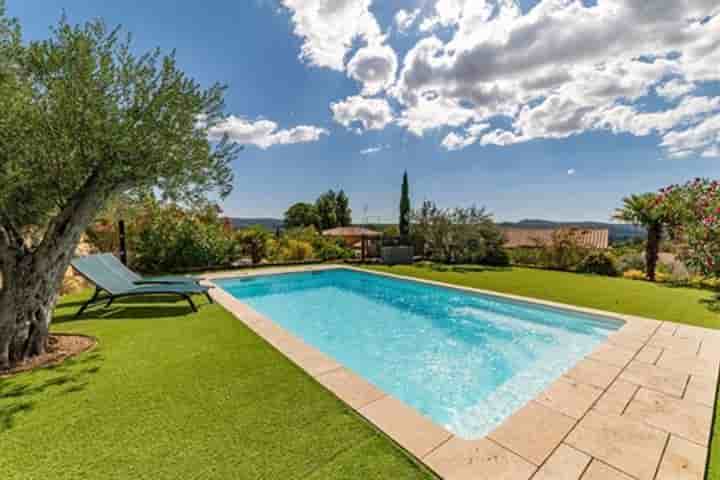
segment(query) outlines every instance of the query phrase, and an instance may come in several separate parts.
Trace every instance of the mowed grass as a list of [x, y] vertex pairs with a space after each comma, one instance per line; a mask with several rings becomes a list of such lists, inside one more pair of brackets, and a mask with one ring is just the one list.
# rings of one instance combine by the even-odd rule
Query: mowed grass
[[[707, 291], [652, 284], [648, 282], [525, 268], [489, 268], [473, 266], [448, 266], [429, 264], [411, 266], [373, 266], [368, 269], [448, 283], [547, 300], [569, 304], [711, 328], [720, 328], [720, 301], [717, 294]], [[707, 479], [720, 480], [720, 401], [716, 404], [714, 425]]]
[[419, 264], [412, 266], [367, 266], [368, 269], [488, 290], [621, 313], [677, 322], [710, 328], [720, 328], [720, 301], [717, 294], [706, 290], [674, 287], [642, 281], [527, 268], [498, 268], [474, 266], [450, 266], [431, 264]]
[[0, 380], [0, 470], [2, 479], [154, 479], [407, 479], [432, 478], [428, 473], [327, 391], [220, 307], [204, 304], [198, 314], [190, 314], [187, 304], [166, 299], [119, 303], [107, 310], [96, 310], [79, 322], [71, 317], [85, 295], [64, 298], [57, 311], [53, 331], [77, 332], [98, 337], [99, 347], [57, 367]]

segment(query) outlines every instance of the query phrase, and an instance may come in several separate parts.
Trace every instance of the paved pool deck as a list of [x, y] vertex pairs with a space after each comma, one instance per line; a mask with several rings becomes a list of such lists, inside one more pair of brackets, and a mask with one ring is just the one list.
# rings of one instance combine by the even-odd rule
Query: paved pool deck
[[[380, 390], [339, 363], [303, 341], [219, 288], [214, 288], [211, 293], [217, 302], [442, 478], [485, 480], [622, 480], [703, 480], [707, 462], [720, 364], [720, 331], [607, 312], [430, 281], [370, 271], [377, 274], [622, 320], [624, 325], [542, 393], [508, 418], [486, 437], [476, 440], [461, 439], [404, 403]], [[207, 280], [352, 267], [324, 265], [214, 273]]]

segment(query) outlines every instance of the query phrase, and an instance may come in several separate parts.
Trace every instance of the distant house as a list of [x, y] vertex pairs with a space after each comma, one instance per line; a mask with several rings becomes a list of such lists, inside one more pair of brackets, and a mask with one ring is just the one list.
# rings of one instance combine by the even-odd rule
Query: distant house
[[544, 229], [502, 228], [505, 239], [505, 248], [536, 247], [547, 246], [551, 244], [556, 233], [561, 232], [573, 232], [579, 245], [589, 248], [598, 249], [607, 249], [609, 245], [609, 229], [586, 229], [582, 228]]

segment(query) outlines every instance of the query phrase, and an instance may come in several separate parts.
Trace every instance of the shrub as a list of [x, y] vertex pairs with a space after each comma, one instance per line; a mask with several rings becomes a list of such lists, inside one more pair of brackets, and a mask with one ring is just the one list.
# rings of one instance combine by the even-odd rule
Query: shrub
[[618, 261], [620, 270], [624, 272], [631, 270], [638, 270], [644, 272], [645, 268], [645, 262], [643, 254], [632, 252], [634, 253], [628, 253], [621, 256]]
[[623, 277], [627, 279], [636, 280], [646, 280], [646, 273], [640, 270], [628, 270], [623, 273]]
[[584, 260], [578, 265], [577, 270], [578, 272], [585, 273], [609, 276], [614, 277], [619, 276], [620, 272], [616, 259], [612, 254], [599, 251], [595, 251], [586, 256]]
[[[623, 277], [627, 279], [636, 280], [648, 280], [645, 272], [638, 270], [629, 270], [623, 273]], [[663, 283], [671, 282], [672, 280], [671, 276], [667, 274], [658, 272], [655, 277], [656, 282]]]
[[567, 229], [554, 232], [551, 244], [540, 248], [540, 256], [539, 254], [540, 265], [548, 268], [566, 271], [574, 271], [588, 254], [588, 249], [579, 244], [577, 233], [574, 229]]
[[536, 265], [540, 265], [540, 251], [538, 248], [516, 247], [518, 248], [513, 248], [508, 252], [510, 257], [511, 263], [518, 265], [528, 265], [532, 266]]
[[261, 226], [254, 226], [236, 232], [236, 240], [243, 255], [249, 256], [254, 264], [258, 264], [267, 257], [270, 251], [270, 245], [271, 235], [268, 230]]
[[336, 243], [329, 241], [320, 244], [320, 248], [316, 250], [316, 254], [319, 259], [324, 261], [346, 259], [350, 258], [354, 255], [352, 251]]
[[487, 265], [494, 266], [506, 266], [510, 265], [510, 257], [507, 250], [501, 247], [489, 249], [482, 263]]
[[288, 261], [304, 261], [313, 258], [313, 246], [308, 242], [297, 240], [289, 239], [280, 247], [281, 255], [281, 260]]
[[144, 213], [130, 228], [134, 230], [131, 247], [131, 262], [134, 267], [144, 272], [161, 272], [223, 265], [230, 264], [234, 251], [232, 235], [215, 211], [189, 211], [174, 205], [166, 206], [153, 204], [148, 206]]

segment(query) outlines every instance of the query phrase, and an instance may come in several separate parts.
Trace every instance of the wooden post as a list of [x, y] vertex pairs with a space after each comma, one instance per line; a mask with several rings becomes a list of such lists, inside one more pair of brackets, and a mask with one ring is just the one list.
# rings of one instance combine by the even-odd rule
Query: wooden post
[[362, 236], [361, 237], [361, 261], [364, 263], [366, 259], [366, 239], [364, 235]]
[[124, 220], [119, 220], [118, 224], [119, 242], [119, 253], [121, 262], [125, 265], [127, 265], [127, 257], [126, 240], [125, 225]]

